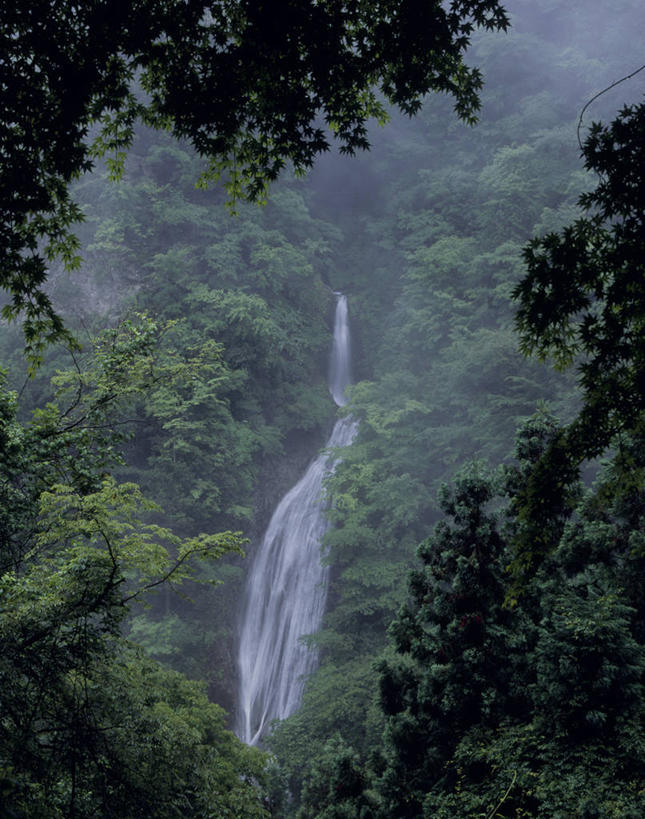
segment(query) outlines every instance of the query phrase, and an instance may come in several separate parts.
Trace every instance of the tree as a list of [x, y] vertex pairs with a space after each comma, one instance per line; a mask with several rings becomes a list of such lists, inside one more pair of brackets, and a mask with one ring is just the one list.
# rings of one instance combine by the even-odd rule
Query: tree
[[645, 320], [645, 291], [642, 285], [645, 250], [645, 187], [642, 170], [645, 139], [645, 104], [625, 107], [608, 127], [594, 122], [583, 147], [586, 168], [600, 175], [596, 189], [579, 197], [579, 205], [586, 214], [560, 232], [532, 240], [523, 252], [529, 271], [513, 293], [519, 304], [516, 321], [524, 354], [536, 353], [542, 359], [552, 356], [560, 369], [577, 364], [583, 404], [574, 421], [554, 436], [533, 467], [532, 472], [517, 499], [518, 517], [526, 526], [517, 539], [513, 570], [518, 581], [540, 563], [545, 553], [544, 539], [539, 533], [555, 505], [570, 506], [566, 488], [575, 479], [581, 461], [601, 456], [610, 446], [616, 447], [616, 481], [642, 485], [643, 475], [630, 452], [629, 438], [642, 438], [645, 413], [645, 359], [642, 336]]
[[240, 553], [240, 536], [230, 532], [181, 539], [152, 519], [158, 510], [133, 483], [118, 483], [108, 472], [118, 461], [118, 409], [139, 391], [164, 379], [196, 379], [195, 361], [156, 360], [153, 351], [158, 328], [151, 321], [107, 332], [98, 343], [93, 367], [56, 375], [59, 393], [72, 395], [65, 409], [52, 402], [25, 426], [17, 420], [15, 394], [0, 391], [0, 698], [0, 788], [3, 810], [8, 816], [79, 817], [266, 816], [262, 784], [266, 760], [261, 753], [247, 748], [225, 729], [223, 709], [209, 703], [201, 687], [154, 663], [121, 635], [130, 602], [167, 582], [178, 582], [190, 575], [195, 560], [217, 559], [229, 551]]
[[401, 657], [397, 663], [381, 662], [381, 704], [387, 720], [384, 736], [385, 767], [378, 784], [383, 801], [382, 816], [399, 817], [431, 816], [422, 807], [432, 789], [451, 791], [459, 774], [450, 762], [459, 740], [474, 727], [494, 726], [509, 708], [509, 689], [511, 684], [507, 624], [511, 614], [502, 610], [505, 588], [501, 561], [503, 545], [494, 517], [484, 509], [494, 496], [493, 483], [476, 465], [458, 474], [453, 490], [443, 487], [441, 508], [454, 519], [454, 526], [441, 521], [432, 537], [418, 547], [424, 567], [410, 574], [410, 598], [390, 628]]
[[645, 253], [645, 179], [643, 175], [645, 135], [645, 104], [626, 106], [608, 127], [594, 122], [582, 149], [586, 168], [599, 174], [599, 182], [596, 188], [578, 199], [584, 215], [560, 232], [533, 239], [524, 252], [528, 273], [514, 291], [519, 304], [517, 322], [525, 354], [535, 353], [542, 358], [552, 356], [558, 366], [578, 365], [584, 402], [582, 409], [566, 435], [566, 447], [575, 462], [601, 455], [617, 434], [642, 428], [645, 405], [645, 356], [641, 337], [645, 323], [645, 291], [642, 285]]
[[[512, 608], [503, 604], [512, 579], [503, 571], [518, 524], [515, 496], [557, 429], [551, 420], [537, 415], [520, 431], [517, 444], [518, 466], [506, 467], [496, 488], [474, 469], [460, 473], [452, 490], [443, 490], [443, 508], [455, 523], [442, 522], [419, 552], [425, 566], [410, 575], [410, 599], [390, 628], [400, 658], [381, 663], [381, 700], [386, 719], [380, 764], [375, 764], [362, 793], [375, 793], [378, 817], [458, 817], [618, 816], [636, 819], [645, 807], [641, 783], [645, 769], [645, 748], [642, 743], [644, 651], [642, 618], [643, 550], [642, 526], [633, 529], [634, 514], [641, 520], [643, 493], [632, 490], [611, 505], [604, 496], [614, 477], [604, 472], [595, 490], [577, 494], [579, 504], [567, 514], [556, 508], [546, 531], [551, 547], [541, 564], [527, 579], [524, 593]], [[496, 500], [498, 523], [483, 507]], [[634, 457], [642, 464], [642, 451]]]
[[336, 734], [326, 742], [320, 758], [315, 760], [306, 776], [302, 794], [302, 806], [297, 814], [297, 819], [372, 819], [375, 815], [375, 795], [365, 792], [368, 780], [362, 768], [357, 753]]
[[475, 26], [506, 29], [509, 21], [498, 0], [454, 0], [447, 6], [437, 0], [372, 0], [362, 3], [239, 0], [219, 3], [168, 0], [105, 0], [91, 4], [31, 0], [19, 7], [3, 1], [0, 18], [0, 86], [2, 90], [0, 198], [2, 210], [0, 225], [0, 282], [11, 295], [4, 317], [23, 315], [28, 347], [36, 357], [46, 339], [64, 336], [64, 328], [43, 288], [49, 263], [59, 256], [70, 267], [78, 266], [78, 243], [69, 228], [82, 217], [68, 190], [71, 181], [90, 168], [97, 157], [106, 154], [114, 174], [120, 173], [136, 119], [190, 141], [207, 163], [202, 182], [225, 174], [232, 197], [261, 198], [267, 185], [290, 160], [298, 172], [310, 166], [317, 154], [329, 148], [328, 128], [346, 153], [367, 147], [366, 124], [369, 117], [385, 118], [384, 99], [413, 115], [429, 90], [452, 94], [459, 117], [472, 121], [478, 106], [479, 71], [464, 64], [463, 55]]

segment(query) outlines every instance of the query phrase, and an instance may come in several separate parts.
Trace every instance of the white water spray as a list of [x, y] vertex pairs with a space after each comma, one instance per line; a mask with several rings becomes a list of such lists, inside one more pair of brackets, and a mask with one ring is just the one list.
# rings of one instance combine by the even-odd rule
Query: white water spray
[[[240, 684], [237, 733], [247, 744], [257, 744], [273, 720], [286, 718], [298, 708], [301, 702], [306, 677], [314, 670], [317, 662], [317, 652], [303, 643], [301, 638], [319, 629], [326, 603], [329, 569], [321, 565], [320, 549], [323, 536], [328, 527], [322, 498], [323, 480], [334, 470], [335, 456], [324, 450], [311, 464], [302, 478], [282, 499], [273, 514], [248, 578], [238, 657]], [[350, 348], [346, 296], [338, 295], [329, 379], [329, 388], [336, 403], [340, 406], [346, 404], [345, 391], [350, 382]], [[336, 422], [326, 449], [348, 446], [355, 436], [357, 424], [350, 416]]]

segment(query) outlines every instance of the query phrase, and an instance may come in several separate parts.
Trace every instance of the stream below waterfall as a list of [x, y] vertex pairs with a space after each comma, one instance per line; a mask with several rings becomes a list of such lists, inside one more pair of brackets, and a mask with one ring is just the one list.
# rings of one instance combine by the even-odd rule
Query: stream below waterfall
[[[328, 527], [323, 496], [323, 481], [333, 470], [338, 457], [333, 450], [349, 445], [356, 434], [357, 422], [349, 416], [337, 420], [325, 449], [312, 462], [303, 476], [278, 504], [259, 547], [247, 581], [238, 653], [239, 689], [237, 735], [248, 744], [257, 744], [273, 720], [286, 718], [300, 706], [306, 678], [316, 667], [317, 651], [303, 643], [302, 637], [316, 632], [320, 626], [326, 603], [329, 569], [321, 564], [321, 542]], [[346, 296], [338, 294], [329, 377], [329, 388], [337, 406], [346, 404], [345, 390], [351, 382], [350, 363], [350, 339]]]

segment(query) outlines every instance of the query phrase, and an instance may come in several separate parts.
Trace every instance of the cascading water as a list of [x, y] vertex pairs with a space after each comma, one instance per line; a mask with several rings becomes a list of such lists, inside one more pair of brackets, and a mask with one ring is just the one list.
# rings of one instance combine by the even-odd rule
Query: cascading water
[[[272, 720], [286, 718], [300, 706], [306, 676], [314, 670], [317, 660], [317, 652], [302, 642], [301, 637], [316, 632], [320, 626], [326, 602], [329, 569], [320, 564], [320, 545], [328, 525], [324, 512], [322, 492], [324, 478], [334, 470], [335, 456], [324, 450], [311, 464], [302, 478], [281, 500], [272, 517], [257, 554], [248, 579], [238, 658], [240, 685], [237, 734], [248, 744], [257, 744]], [[346, 297], [338, 294], [328, 387], [338, 406], [346, 404], [345, 391], [350, 382], [350, 352]], [[336, 422], [326, 449], [348, 446], [355, 436], [357, 424], [350, 416]]]

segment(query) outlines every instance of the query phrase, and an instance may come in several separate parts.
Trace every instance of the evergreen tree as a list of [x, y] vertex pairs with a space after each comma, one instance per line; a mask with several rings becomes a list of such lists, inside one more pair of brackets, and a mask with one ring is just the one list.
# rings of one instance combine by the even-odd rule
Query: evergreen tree
[[376, 816], [375, 809], [375, 795], [365, 791], [369, 780], [356, 752], [342, 740], [338, 734], [330, 738], [325, 745], [321, 757], [314, 762], [304, 781], [301, 807], [297, 813], [297, 819], [372, 819]]
[[385, 744], [385, 769], [379, 781], [384, 817], [420, 817], [426, 796], [432, 789], [449, 790], [456, 785], [457, 773], [449, 764], [458, 741], [474, 726], [494, 726], [510, 706], [512, 675], [507, 632], [510, 614], [502, 608], [505, 592], [502, 559], [503, 542], [494, 517], [486, 508], [494, 496], [493, 483], [476, 464], [459, 473], [451, 490], [444, 486], [440, 500], [442, 509], [454, 521], [438, 523], [434, 535], [420, 546], [419, 555], [425, 567], [410, 574], [411, 599], [390, 628], [398, 652], [404, 656], [401, 662], [381, 664], [381, 702], [386, 717]]
[[412, 599], [390, 629], [402, 661], [381, 664], [381, 699], [386, 718], [380, 775], [375, 780], [380, 799], [379, 816], [445, 818], [456, 817], [620, 817], [636, 819], [645, 808], [641, 785], [645, 771], [645, 744], [643, 740], [645, 661], [641, 608], [644, 553], [640, 545], [642, 524], [636, 530], [624, 523], [641, 507], [642, 495], [631, 488], [628, 502], [607, 503], [608, 485], [613, 487], [615, 464], [610, 465], [594, 490], [583, 493], [565, 474], [560, 486], [579, 501], [566, 513], [554, 506], [546, 532], [551, 540], [548, 556], [527, 579], [518, 599], [512, 595], [512, 577], [503, 571], [511, 540], [522, 530], [516, 499], [559, 430], [550, 417], [535, 416], [518, 435], [517, 465], [505, 468], [497, 502], [507, 521], [502, 538], [492, 518], [481, 510], [494, 494], [475, 472], [459, 475], [453, 494], [444, 491], [442, 506], [458, 525], [439, 524], [434, 537], [419, 548], [425, 570], [411, 573]]

